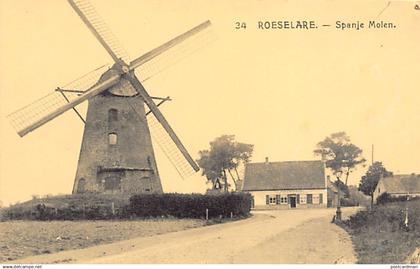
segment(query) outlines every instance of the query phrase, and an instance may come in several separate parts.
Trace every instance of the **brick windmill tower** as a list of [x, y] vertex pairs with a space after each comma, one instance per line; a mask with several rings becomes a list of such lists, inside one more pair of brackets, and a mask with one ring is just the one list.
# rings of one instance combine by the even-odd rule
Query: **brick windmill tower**
[[[95, 192], [106, 193], [119, 193], [128, 194], [149, 192], [162, 193], [162, 186], [157, 167], [152, 141], [151, 133], [160, 147], [183, 178], [196, 172], [199, 168], [157, 106], [171, 99], [150, 96], [141, 83], [162, 70], [150, 68], [160, 57], [176, 52], [178, 47], [184, 46], [193, 38], [196, 45], [204, 40], [196, 39], [203, 35], [211, 24], [207, 21], [182, 34], [141, 56], [131, 61], [88, 1], [80, 0], [69, 0], [70, 4], [85, 24], [112, 58], [115, 63], [110, 67], [104, 66], [62, 88], [58, 88], [50, 94], [8, 116], [19, 135], [23, 136], [43, 125], [69, 110], [74, 110], [85, 124], [83, 137], [74, 185], [73, 193]], [[88, 104], [86, 119], [79, 113], [76, 106], [87, 100]]]

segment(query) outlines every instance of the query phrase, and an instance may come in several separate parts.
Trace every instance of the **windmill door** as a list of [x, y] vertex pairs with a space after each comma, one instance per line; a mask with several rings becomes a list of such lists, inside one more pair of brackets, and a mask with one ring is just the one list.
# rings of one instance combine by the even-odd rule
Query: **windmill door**
[[124, 173], [111, 171], [107, 171], [109, 172], [102, 172], [98, 174], [98, 178], [101, 186], [100, 188], [106, 193], [116, 193], [121, 192], [121, 184], [124, 177]]

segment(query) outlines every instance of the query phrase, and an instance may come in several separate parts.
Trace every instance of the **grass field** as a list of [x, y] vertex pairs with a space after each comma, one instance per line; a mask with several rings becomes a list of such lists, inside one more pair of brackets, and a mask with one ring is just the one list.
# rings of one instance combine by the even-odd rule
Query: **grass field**
[[[420, 246], [420, 199], [407, 202], [396, 202], [374, 207], [371, 212], [367, 211], [360, 211], [345, 222], [345, 227], [351, 235], [354, 246], [357, 253], [358, 263], [366, 264], [403, 263], [410, 254], [414, 252], [416, 248]], [[408, 227], [404, 226], [406, 208], [408, 208]]]
[[136, 237], [143, 237], [183, 230], [190, 228], [206, 225], [205, 220], [177, 219], [150, 219], [152, 220], [102, 221], [8, 221], [0, 222], [0, 263], [30, 256], [57, 252], [65, 250], [85, 248], [91, 246], [113, 242]]

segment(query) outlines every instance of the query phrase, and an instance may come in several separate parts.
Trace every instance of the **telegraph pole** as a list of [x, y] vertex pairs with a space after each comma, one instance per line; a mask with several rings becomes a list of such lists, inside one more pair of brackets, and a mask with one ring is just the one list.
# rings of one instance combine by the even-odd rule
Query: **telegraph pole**
[[372, 166], [374, 162], [374, 144], [372, 144], [371, 154], [372, 154], [371, 160], [372, 162]]

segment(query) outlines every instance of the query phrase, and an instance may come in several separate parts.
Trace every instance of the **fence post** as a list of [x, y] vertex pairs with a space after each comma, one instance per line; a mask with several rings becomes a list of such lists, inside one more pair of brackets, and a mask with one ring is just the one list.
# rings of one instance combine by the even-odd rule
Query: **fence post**
[[83, 219], [86, 219], [85, 206], [84, 202], [82, 208], [82, 213]]
[[230, 218], [233, 219], [233, 212], [230, 213]]
[[111, 204], [111, 209], [113, 217], [115, 214], [115, 206], [113, 201]]
[[209, 211], [207, 207], [206, 209], [206, 220], [208, 220], [209, 216]]

